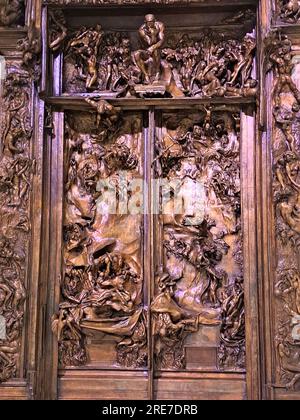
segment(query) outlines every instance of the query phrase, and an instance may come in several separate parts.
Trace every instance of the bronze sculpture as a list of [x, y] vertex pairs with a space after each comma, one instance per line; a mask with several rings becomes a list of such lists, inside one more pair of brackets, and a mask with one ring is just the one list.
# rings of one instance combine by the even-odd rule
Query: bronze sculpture
[[149, 84], [160, 81], [161, 73], [161, 49], [165, 40], [165, 29], [164, 24], [156, 20], [155, 16], [151, 14], [145, 16], [145, 21], [139, 30], [139, 35], [142, 47], [145, 48], [134, 53], [134, 58], [137, 65], [140, 69], [144, 77], [144, 83]]
[[0, 0], [0, 66], [7, 65], [5, 79], [0, 84], [0, 397], [32, 399], [114, 398], [169, 399], [299, 399], [300, 287], [299, 275], [300, 217], [300, 187], [299, 4], [293, 0], [265, 2], [229, 0], [46, 0], [40, 1]]

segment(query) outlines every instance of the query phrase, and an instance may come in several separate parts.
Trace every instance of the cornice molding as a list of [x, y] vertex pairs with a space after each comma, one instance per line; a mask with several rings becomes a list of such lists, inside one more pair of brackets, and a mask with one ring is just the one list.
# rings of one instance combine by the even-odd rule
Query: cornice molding
[[228, 6], [232, 5], [233, 6], [240, 5], [238, 6], [258, 4], [258, 0], [44, 0], [43, 4], [47, 5], [65, 7], [83, 7], [87, 6], [92, 7], [99, 7], [122, 6], [170, 6], [175, 5], [179, 6], [190, 5], [201, 6], [205, 7], [210, 6], [221, 6], [225, 5]]

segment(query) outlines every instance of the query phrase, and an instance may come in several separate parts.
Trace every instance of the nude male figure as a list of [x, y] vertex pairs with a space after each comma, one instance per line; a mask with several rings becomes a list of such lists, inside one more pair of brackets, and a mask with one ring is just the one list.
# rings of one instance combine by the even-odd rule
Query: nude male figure
[[145, 21], [139, 30], [139, 34], [143, 50], [140, 50], [133, 53], [133, 57], [136, 64], [142, 72], [144, 76], [144, 81], [146, 84], [150, 84], [154, 81], [159, 81], [161, 72], [160, 70], [161, 64], [161, 48], [165, 39], [165, 29], [164, 24], [156, 20], [155, 16], [151, 14], [145, 16]]

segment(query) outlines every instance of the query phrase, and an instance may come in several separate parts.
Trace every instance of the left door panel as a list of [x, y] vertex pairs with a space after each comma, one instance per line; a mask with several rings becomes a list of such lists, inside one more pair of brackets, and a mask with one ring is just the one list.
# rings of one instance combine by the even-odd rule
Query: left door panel
[[[59, 311], [53, 321], [53, 329], [57, 333], [59, 349], [58, 353], [60, 374], [64, 377], [75, 368], [91, 371], [112, 370], [123, 371], [125, 375], [127, 370], [147, 371], [148, 360], [146, 299], [148, 286], [144, 284], [143, 208], [144, 144], [147, 133], [142, 112], [122, 112], [112, 108], [104, 110], [109, 117], [102, 120], [99, 113], [71, 112], [65, 114], [64, 141], [64, 196], [63, 219], [63, 257], [62, 278], [60, 289]], [[110, 106], [103, 101], [103, 109]]]

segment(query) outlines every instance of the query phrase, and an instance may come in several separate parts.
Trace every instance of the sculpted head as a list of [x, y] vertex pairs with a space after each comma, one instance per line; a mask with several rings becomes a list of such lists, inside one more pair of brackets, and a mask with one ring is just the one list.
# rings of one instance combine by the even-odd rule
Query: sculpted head
[[147, 14], [145, 17], [145, 23], [148, 28], [153, 28], [155, 25], [156, 20], [154, 15], [152, 14]]

